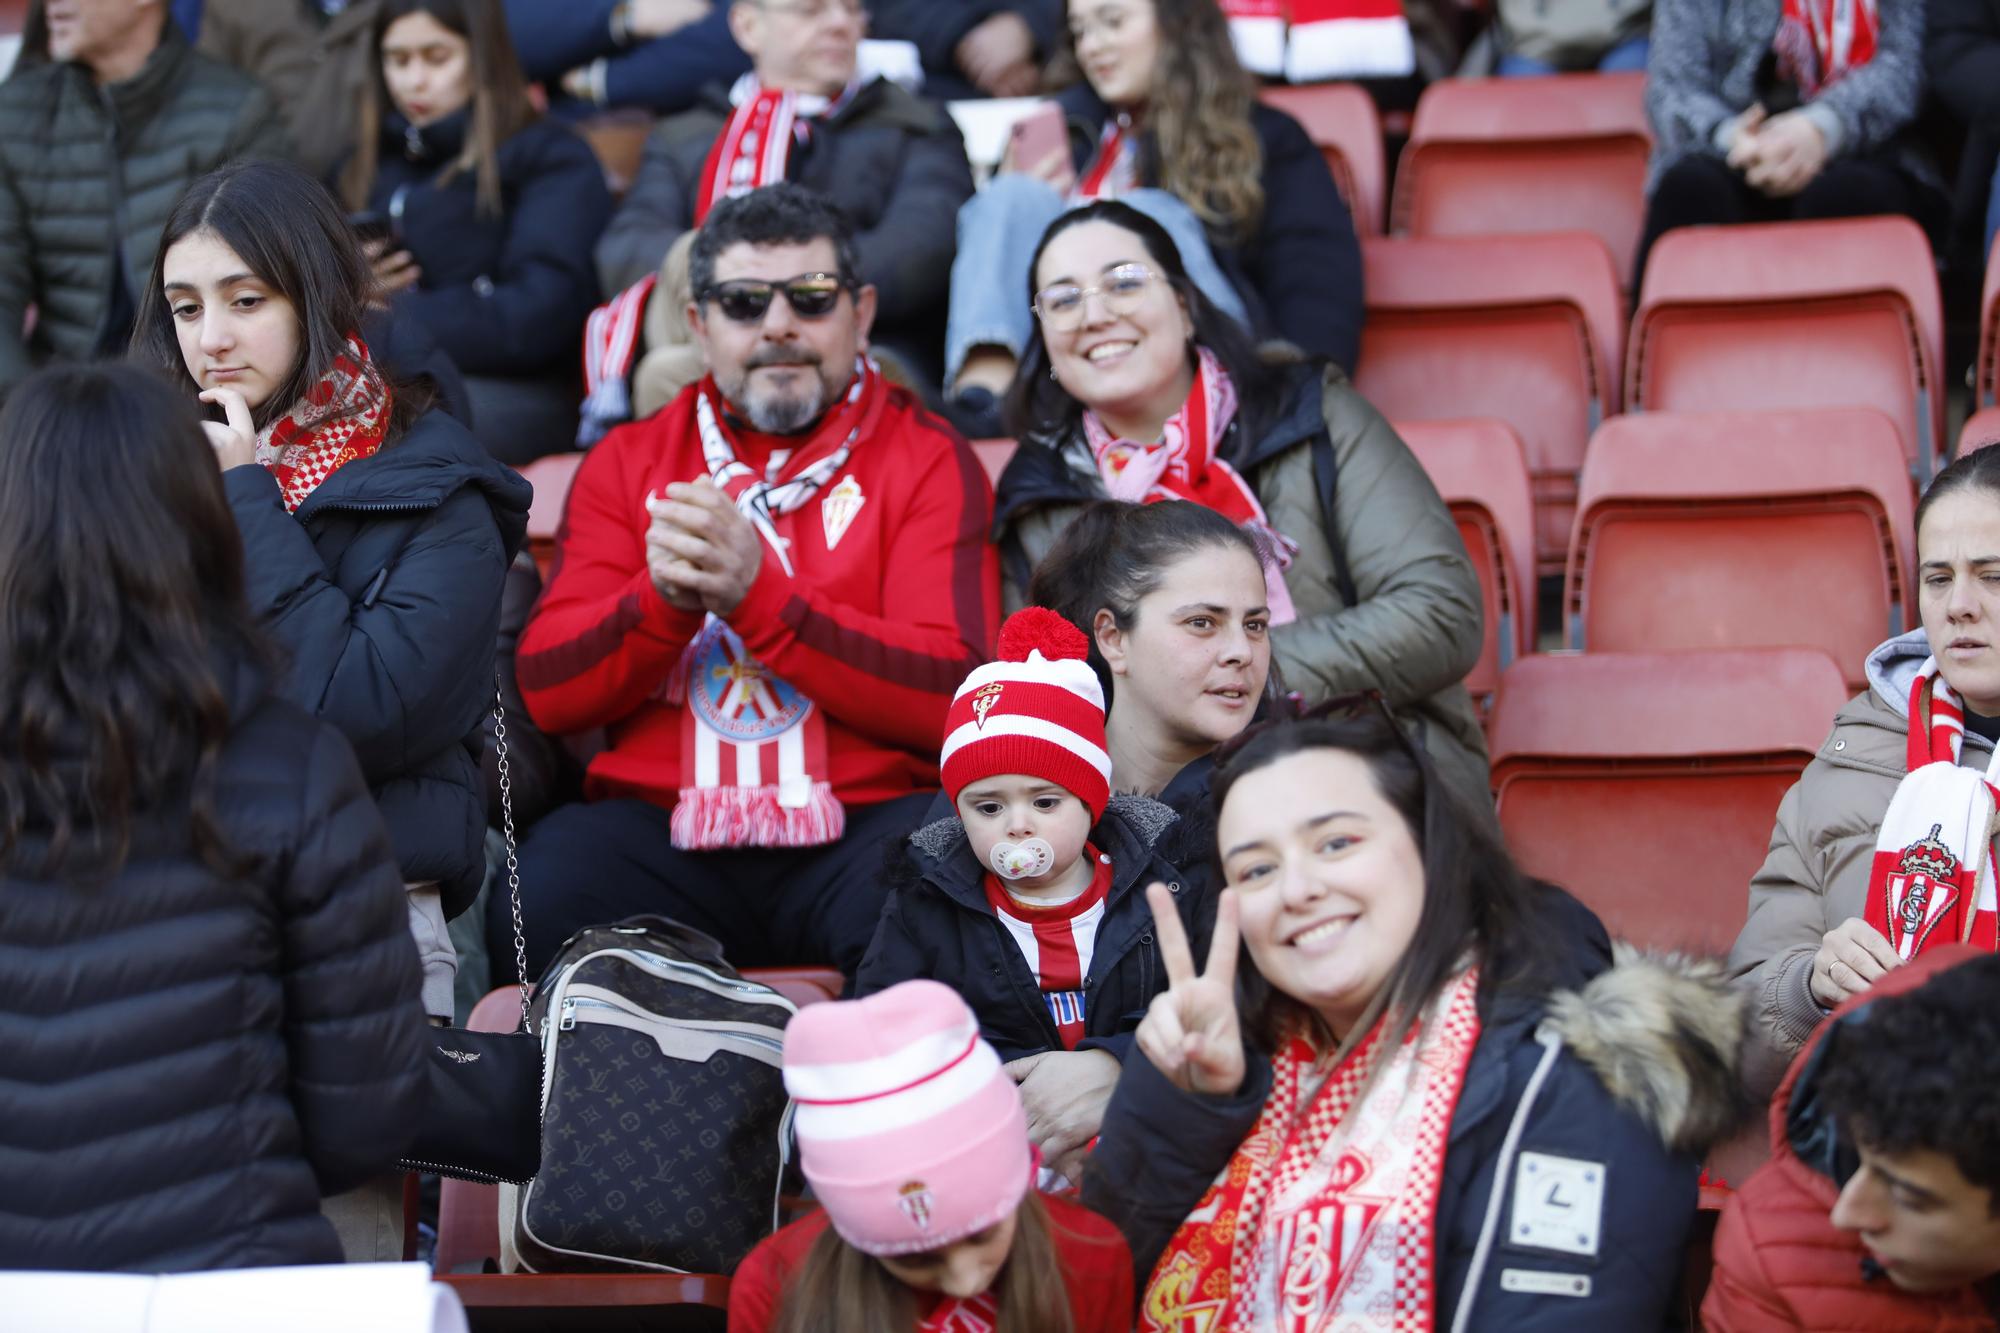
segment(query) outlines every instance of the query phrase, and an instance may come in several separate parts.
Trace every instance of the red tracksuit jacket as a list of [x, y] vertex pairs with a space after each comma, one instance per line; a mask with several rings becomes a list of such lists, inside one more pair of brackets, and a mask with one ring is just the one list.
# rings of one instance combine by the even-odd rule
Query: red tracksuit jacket
[[[848, 466], [802, 507], [777, 521], [797, 575], [789, 575], [767, 549], [750, 591], [727, 620], [748, 651], [825, 710], [831, 786], [844, 804], [870, 804], [938, 785], [938, 755], [948, 703], [969, 670], [987, 660], [998, 626], [998, 557], [990, 541], [992, 487], [968, 444], [902, 388], [893, 386], [877, 431], [856, 443]], [[613, 430], [584, 460], [569, 491], [551, 582], [522, 634], [516, 672], [530, 714], [543, 729], [563, 734], [605, 727], [610, 745], [590, 765], [586, 787], [591, 798], [641, 797], [671, 808], [681, 787], [681, 707], [664, 703], [659, 688], [702, 623], [701, 613], [677, 610], [658, 595], [645, 568], [646, 497], [672, 483], [706, 475], [690, 389], [654, 417]], [[824, 499], [850, 475], [861, 490], [861, 503], [843, 532], [822, 514]], [[736, 430], [741, 460], [761, 470], [775, 440]]]

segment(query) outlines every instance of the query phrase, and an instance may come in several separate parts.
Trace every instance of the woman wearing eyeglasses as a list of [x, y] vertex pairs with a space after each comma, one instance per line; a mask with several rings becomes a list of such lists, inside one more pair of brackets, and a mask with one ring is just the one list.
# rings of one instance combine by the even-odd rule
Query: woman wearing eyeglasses
[[1084, 505], [1102, 497], [1149, 503], [1175, 498], [1196, 501], [1249, 528], [1265, 548], [1271, 650], [1285, 685], [1310, 700], [1375, 688], [1417, 725], [1431, 758], [1467, 802], [1488, 804], [1485, 741], [1462, 679], [1478, 656], [1481, 634], [1481, 593], [1450, 514], [1407, 446], [1331, 364], [1266, 365], [1240, 330], [1191, 283], [1171, 238], [1154, 221], [1120, 202], [1099, 201], [1063, 215], [1042, 235], [1027, 283], [1033, 330], [1006, 409], [1021, 444], [999, 482], [996, 515], [1009, 610], [1023, 604], [1031, 576]]
[[1601, 926], [1574, 898], [1521, 876], [1487, 822], [1459, 804], [1377, 703], [1261, 725], [1223, 755], [1215, 776], [1220, 860], [1228, 886], [1201, 972], [1163, 885], [1148, 890], [1171, 984], [1144, 1018], [1085, 1172], [1084, 1201], [1119, 1225], [1134, 1253], [1142, 1329], [1536, 1330], [1543, 1333], [1662, 1328], [1679, 1281], [1683, 1248], [1696, 1209], [1699, 1154], [1739, 1118], [1735, 1068], [1743, 1004], [1711, 964], [1696, 969], [1621, 953], [1615, 963]]
[[367, 239], [381, 297], [392, 299], [398, 314], [422, 321], [466, 378], [476, 436], [498, 460], [515, 465], [568, 448], [575, 438], [580, 390], [578, 348], [598, 291], [590, 253], [611, 214], [611, 202], [598, 161], [584, 140], [562, 123], [541, 119], [529, 100], [499, 0], [386, 0], [375, 20], [372, 39], [381, 72], [363, 91], [358, 145], [339, 178], [345, 204], [381, 230]]
[[1070, 0], [1053, 77], [1071, 82], [1048, 106], [1055, 134], [1031, 121], [1016, 134], [1002, 173], [960, 210], [947, 333], [947, 386], [963, 428], [975, 436], [997, 433], [997, 406], [1033, 332], [1024, 312], [1009, 299], [1036, 235], [1072, 204], [1116, 197], [1155, 218], [1171, 235], [1198, 287], [1259, 340], [1277, 339], [1350, 369], [1355, 366], [1363, 312], [1360, 250], [1351, 216], [1319, 151], [1294, 119], [1256, 101], [1256, 85], [1237, 60], [1226, 21], [1214, 0]]

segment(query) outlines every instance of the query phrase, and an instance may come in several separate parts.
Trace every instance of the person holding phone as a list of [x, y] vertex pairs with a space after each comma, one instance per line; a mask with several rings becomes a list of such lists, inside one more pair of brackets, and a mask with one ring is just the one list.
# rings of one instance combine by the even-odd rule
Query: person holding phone
[[998, 408], [1032, 332], [1031, 314], [1015, 301], [1038, 237], [1066, 208], [1113, 197], [1153, 217], [1173, 239], [1196, 286], [1258, 341], [1279, 339], [1353, 370], [1362, 316], [1360, 252], [1351, 217], [1320, 154], [1294, 119], [1256, 102], [1254, 82], [1237, 61], [1226, 21], [1214, 0], [1070, 0], [1057, 69], [1079, 79], [1015, 130], [1001, 173], [960, 211], [946, 340], [946, 388], [956, 423], [974, 437], [1002, 434]]

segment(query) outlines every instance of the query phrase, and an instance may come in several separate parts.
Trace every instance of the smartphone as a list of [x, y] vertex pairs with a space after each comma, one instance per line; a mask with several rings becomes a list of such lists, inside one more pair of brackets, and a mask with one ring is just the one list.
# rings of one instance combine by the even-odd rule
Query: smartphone
[[394, 233], [394, 224], [387, 214], [375, 210], [369, 210], [349, 215], [349, 221], [359, 238], [364, 244], [371, 241], [390, 239]]
[[1031, 171], [1054, 152], [1068, 150], [1068, 126], [1061, 107], [1056, 102], [1044, 102], [1015, 122], [1011, 130], [1007, 159], [1010, 168], [1015, 171]]

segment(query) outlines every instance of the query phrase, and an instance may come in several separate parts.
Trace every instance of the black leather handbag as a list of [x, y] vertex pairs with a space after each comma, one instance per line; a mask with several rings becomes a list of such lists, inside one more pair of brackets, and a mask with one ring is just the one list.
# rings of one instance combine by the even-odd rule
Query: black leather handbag
[[502, 801], [507, 877], [520, 988], [521, 1025], [505, 1034], [457, 1028], [431, 1029], [427, 1097], [419, 1134], [398, 1163], [402, 1168], [487, 1183], [523, 1183], [537, 1174], [541, 1160], [543, 1052], [530, 1015], [523, 923], [504, 712], [497, 685], [494, 709], [497, 768]]

